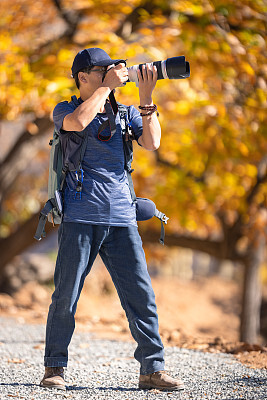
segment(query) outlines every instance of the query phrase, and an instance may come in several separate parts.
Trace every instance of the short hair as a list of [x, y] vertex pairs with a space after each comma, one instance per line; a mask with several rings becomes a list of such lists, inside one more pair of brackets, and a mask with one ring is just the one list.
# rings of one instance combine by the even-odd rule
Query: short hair
[[79, 72], [82, 72], [89, 73], [93, 67], [94, 66], [89, 66], [81, 70], [74, 74], [73, 79], [74, 77], [75, 83], [78, 89], [80, 88], [80, 82], [78, 76]]

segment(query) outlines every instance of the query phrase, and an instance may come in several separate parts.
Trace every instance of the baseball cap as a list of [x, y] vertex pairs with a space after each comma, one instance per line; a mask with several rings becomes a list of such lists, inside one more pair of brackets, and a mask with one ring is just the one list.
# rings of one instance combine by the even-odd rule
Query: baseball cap
[[100, 48], [89, 48], [81, 51], [75, 56], [72, 67], [72, 76], [73, 76], [78, 72], [87, 67], [92, 66], [101, 66], [105, 67], [113, 64], [124, 63], [126, 64], [126, 61], [122, 59], [111, 59], [109, 55], [103, 50]]

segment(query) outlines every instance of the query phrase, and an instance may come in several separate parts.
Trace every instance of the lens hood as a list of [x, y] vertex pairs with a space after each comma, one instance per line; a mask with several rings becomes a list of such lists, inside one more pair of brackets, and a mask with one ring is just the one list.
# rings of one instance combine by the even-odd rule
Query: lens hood
[[166, 71], [168, 79], [184, 79], [189, 77], [190, 75], [190, 67], [189, 62], [185, 61], [185, 56], [178, 56], [180, 57], [176, 57], [168, 58], [166, 61]]

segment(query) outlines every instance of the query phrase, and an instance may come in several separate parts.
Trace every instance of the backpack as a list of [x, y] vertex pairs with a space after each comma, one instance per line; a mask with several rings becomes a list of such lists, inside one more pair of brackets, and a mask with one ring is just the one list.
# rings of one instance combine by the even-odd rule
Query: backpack
[[[67, 173], [72, 171], [75, 172], [77, 180], [76, 195], [81, 196], [83, 179], [82, 172], [82, 162], [85, 152], [87, 144], [88, 133], [72, 132], [68, 135], [60, 136], [56, 129], [54, 129], [53, 138], [49, 143], [51, 147], [49, 166], [48, 193], [48, 200], [40, 213], [37, 229], [34, 238], [39, 241], [45, 236], [45, 225], [47, 220], [55, 225], [62, 223], [63, 213], [63, 191]], [[161, 230], [160, 243], [164, 245], [164, 237], [165, 235], [163, 223], [167, 224], [168, 217], [163, 213], [157, 210], [153, 201], [149, 199], [136, 197], [131, 174], [133, 171], [131, 167], [133, 159], [133, 147], [132, 143], [134, 135], [129, 122], [128, 107], [117, 102], [120, 118], [123, 137], [123, 141], [125, 165], [132, 200], [136, 205], [136, 217], [137, 221], [142, 221], [150, 219], [154, 216], [158, 218], [161, 222]], [[80, 104], [75, 96], [72, 96], [72, 100], [76, 107]]]

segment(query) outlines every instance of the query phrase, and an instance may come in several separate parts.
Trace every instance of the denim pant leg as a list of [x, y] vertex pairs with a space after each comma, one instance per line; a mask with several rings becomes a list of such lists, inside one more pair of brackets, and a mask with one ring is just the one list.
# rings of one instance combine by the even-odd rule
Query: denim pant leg
[[59, 229], [59, 248], [54, 277], [55, 290], [52, 296], [52, 302], [49, 309], [46, 331], [46, 344], [44, 362], [45, 366], [55, 367], [60, 366], [66, 367], [68, 359], [68, 346], [71, 340], [75, 325], [75, 321], [74, 317], [76, 310], [78, 301], [83, 285], [85, 277], [89, 272], [99, 250], [100, 244], [104, 237], [98, 237], [105, 231], [104, 227], [98, 236], [95, 226], [87, 224], [73, 223], [62, 223]]
[[122, 305], [126, 313], [132, 335], [138, 345], [134, 355], [136, 359], [141, 365], [140, 374], [149, 374], [160, 370], [164, 370], [164, 348], [159, 334], [158, 325], [158, 319], [154, 292], [151, 283], [141, 239], [139, 235], [137, 227], [133, 226], [127, 227], [111, 227], [108, 235], [102, 244], [99, 253], [111, 276], [117, 290]]

